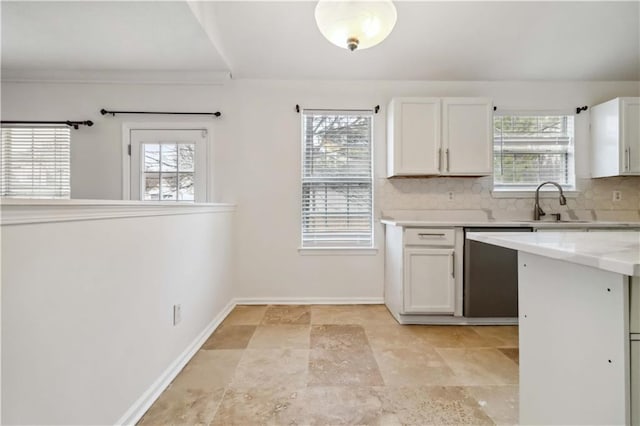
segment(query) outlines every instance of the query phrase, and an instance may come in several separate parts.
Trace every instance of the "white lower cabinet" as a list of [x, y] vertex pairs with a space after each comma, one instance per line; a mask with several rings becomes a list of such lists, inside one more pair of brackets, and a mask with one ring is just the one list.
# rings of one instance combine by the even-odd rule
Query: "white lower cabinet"
[[385, 288], [384, 293], [385, 303], [394, 317], [401, 323], [426, 323], [429, 318], [447, 318], [462, 315], [461, 289], [462, 263], [454, 253], [462, 253], [463, 233], [462, 228], [430, 228], [387, 226], [385, 234]]
[[414, 314], [426, 313], [437, 314], [452, 314], [455, 308], [454, 255], [454, 249], [416, 248], [404, 248], [404, 312]]

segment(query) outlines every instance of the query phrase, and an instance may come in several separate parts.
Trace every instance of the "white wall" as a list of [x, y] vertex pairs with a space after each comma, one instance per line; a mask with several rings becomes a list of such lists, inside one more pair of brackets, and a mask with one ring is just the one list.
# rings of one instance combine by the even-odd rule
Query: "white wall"
[[[2, 112], [6, 118], [51, 118], [54, 111], [61, 118], [94, 119], [95, 127], [73, 133], [72, 167], [73, 197], [120, 198], [121, 172], [120, 123], [141, 117], [101, 117], [96, 113], [101, 107], [152, 110], [221, 110], [224, 116], [215, 123], [214, 147], [215, 201], [238, 203], [235, 263], [237, 296], [257, 299], [280, 298], [358, 298], [363, 300], [382, 297], [383, 263], [382, 253], [372, 256], [301, 256], [297, 250], [300, 238], [300, 115], [295, 113], [295, 104], [310, 108], [370, 108], [378, 104], [383, 108], [375, 119], [376, 218], [384, 210], [427, 208], [478, 208], [480, 201], [471, 195], [472, 179], [384, 179], [385, 151], [385, 109], [392, 96], [484, 96], [492, 98], [499, 109], [575, 111], [576, 106], [593, 105], [615, 97], [640, 95], [640, 82], [489, 82], [301, 81], [235, 80], [220, 86], [193, 86], [62, 84], [2, 84]], [[576, 116], [576, 172], [582, 182], [589, 182], [588, 113]], [[638, 179], [620, 180], [626, 201], [617, 205], [608, 204], [610, 184], [594, 195], [602, 200], [592, 206], [613, 209], [638, 209]], [[494, 200], [485, 193], [487, 206], [494, 209], [529, 208], [529, 200]], [[376, 246], [382, 247], [383, 227], [376, 224]], [[443, 203], [448, 190], [456, 192], [456, 203]], [[577, 200], [574, 208], [590, 208], [589, 200]], [[486, 178], [482, 183], [483, 192], [488, 192]], [[620, 181], [609, 180], [612, 186]]]
[[[233, 296], [231, 268], [232, 238], [232, 211], [215, 213], [123, 218], [2, 226], [2, 424], [115, 424], [182, 353], [223, 313]], [[182, 305], [182, 323], [172, 326], [172, 306], [178, 303]]]
[[[77, 130], [72, 130], [71, 169], [71, 197], [78, 199], [122, 199], [122, 123], [145, 122], [200, 122], [209, 120], [215, 125], [212, 140], [213, 157], [224, 162], [226, 144], [222, 136], [218, 136], [218, 128], [224, 129], [224, 120], [194, 116], [130, 115], [103, 116], [98, 112], [103, 108], [110, 110], [207, 112], [224, 111], [227, 90], [223, 86], [208, 85], [204, 86], [149, 84], [58, 84], [36, 83], [10, 83], [2, 82], [2, 120], [92, 120], [95, 124], [91, 127], [82, 126]], [[210, 202], [220, 198], [215, 192], [216, 183], [224, 179], [214, 171], [214, 192]]]
[[[383, 251], [374, 256], [301, 256], [297, 250], [300, 238], [300, 115], [295, 113], [294, 106], [313, 108], [371, 108], [378, 103], [383, 108], [374, 120], [376, 192], [376, 218], [385, 210], [421, 207], [410, 203], [412, 199], [437, 199], [443, 191], [430, 185], [423, 191], [420, 184], [440, 181], [456, 192], [456, 197], [461, 200], [467, 196], [474, 179], [403, 179], [391, 181], [385, 179], [385, 112], [388, 101], [394, 96], [484, 96], [493, 98], [499, 109], [555, 110], [574, 111], [576, 106], [595, 104], [617, 96], [640, 94], [640, 86], [637, 82], [621, 83], [555, 82], [407, 82], [237, 81], [232, 83], [233, 103], [225, 107], [234, 147], [233, 165], [234, 199], [238, 203], [235, 269], [239, 296], [251, 298], [381, 298], [383, 293]], [[588, 177], [588, 114], [582, 114], [576, 118], [577, 174], [581, 177]], [[376, 223], [376, 247], [383, 248], [383, 227]], [[432, 203], [429, 208], [451, 208], [452, 204]], [[458, 208], [479, 208], [479, 206], [461, 204]], [[636, 179], [634, 188], [640, 188], [640, 181]], [[637, 189], [634, 209], [638, 209]]]

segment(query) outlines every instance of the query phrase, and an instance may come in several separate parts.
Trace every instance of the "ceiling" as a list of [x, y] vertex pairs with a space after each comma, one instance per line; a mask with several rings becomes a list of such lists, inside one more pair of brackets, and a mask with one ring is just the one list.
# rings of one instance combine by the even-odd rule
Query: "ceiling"
[[186, 2], [131, 2], [127, 1], [111, 2], [93, 2], [89, 1], [65, 2], [50, 1], [34, 2], [2, 2], [2, 67], [11, 69], [48, 70], [222, 70], [227, 67]]
[[2, 69], [39, 70], [138, 70], [229, 72], [236, 78], [299, 79], [465, 80], [640, 80], [640, 2], [572, 2], [396, 1], [398, 20], [395, 29], [384, 43], [370, 49], [352, 52], [335, 47], [323, 38], [316, 27], [313, 16], [315, 1], [226, 1], [192, 2], [178, 1], [122, 2], [2, 2]]

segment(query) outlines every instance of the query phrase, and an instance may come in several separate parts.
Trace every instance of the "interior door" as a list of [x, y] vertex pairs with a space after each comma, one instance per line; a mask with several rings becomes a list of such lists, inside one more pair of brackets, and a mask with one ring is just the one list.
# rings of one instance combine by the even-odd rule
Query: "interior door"
[[207, 131], [203, 129], [131, 129], [130, 134], [130, 198], [133, 200], [174, 202], [178, 201], [195, 202], [206, 202], [207, 186]]

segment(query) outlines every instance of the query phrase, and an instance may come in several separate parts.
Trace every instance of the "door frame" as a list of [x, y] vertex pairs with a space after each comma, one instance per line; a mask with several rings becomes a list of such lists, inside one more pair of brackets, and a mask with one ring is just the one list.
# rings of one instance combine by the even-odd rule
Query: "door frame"
[[213, 177], [212, 168], [214, 159], [212, 143], [213, 141], [213, 127], [214, 123], [208, 122], [122, 122], [122, 200], [131, 200], [131, 157], [128, 152], [128, 148], [131, 143], [131, 132], [135, 130], [206, 130], [207, 134], [205, 142], [206, 150], [206, 162], [207, 166], [206, 175], [206, 181], [205, 202], [212, 202], [213, 198]]

